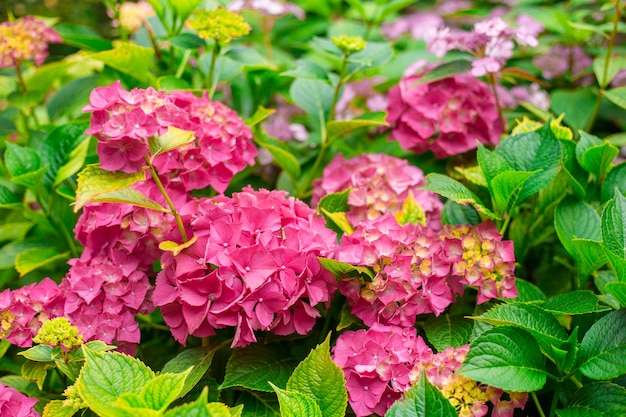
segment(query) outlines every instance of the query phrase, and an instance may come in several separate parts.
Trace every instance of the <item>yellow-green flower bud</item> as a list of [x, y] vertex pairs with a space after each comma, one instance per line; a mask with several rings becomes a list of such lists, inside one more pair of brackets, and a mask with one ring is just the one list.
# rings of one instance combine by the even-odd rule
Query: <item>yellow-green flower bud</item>
[[366, 45], [366, 41], [362, 37], [358, 36], [350, 36], [342, 35], [338, 37], [332, 37], [331, 39], [336, 46], [345, 53], [353, 53], [358, 52], [364, 49]]
[[223, 8], [219, 8], [212, 11], [202, 10], [196, 11], [188, 21], [188, 26], [197, 31], [199, 37], [209, 40], [213, 39], [218, 42], [227, 43], [236, 38], [247, 35], [250, 32], [251, 28], [241, 15]]
[[77, 328], [71, 325], [67, 318], [63, 317], [57, 317], [43, 323], [38, 333], [33, 339], [35, 343], [61, 347], [65, 350], [70, 350], [76, 347], [80, 347], [83, 342], [83, 336], [79, 333]]

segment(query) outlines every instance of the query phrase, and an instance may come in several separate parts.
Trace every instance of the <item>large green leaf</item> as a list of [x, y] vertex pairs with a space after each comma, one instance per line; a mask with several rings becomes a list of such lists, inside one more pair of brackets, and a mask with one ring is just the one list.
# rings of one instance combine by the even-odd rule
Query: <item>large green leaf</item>
[[328, 72], [325, 68], [318, 64], [312, 61], [301, 59], [299, 59], [294, 62], [296, 68], [284, 72], [279, 75], [292, 77], [300, 79], [308, 79], [328, 81]]
[[575, 257], [579, 272], [580, 283], [582, 284], [588, 276], [608, 262], [608, 258], [602, 245], [600, 242], [593, 240], [573, 238], [572, 244], [576, 254]]
[[42, 164], [41, 158], [37, 152], [32, 149], [17, 145], [10, 142], [6, 142], [6, 150], [4, 154], [4, 163], [8, 172], [11, 176], [15, 177], [39, 170], [41, 168]]
[[581, 167], [593, 174], [597, 178], [603, 177], [611, 167], [613, 161], [619, 153], [619, 149], [615, 146], [595, 136], [580, 130], [580, 139], [576, 146], [576, 157]]
[[54, 26], [54, 28], [59, 34], [65, 44], [94, 51], [101, 51], [111, 49], [113, 46], [112, 42], [102, 37], [95, 31], [89, 28], [65, 23], [59, 23]]
[[418, 382], [408, 391], [404, 394], [404, 398], [395, 402], [385, 414], [385, 417], [456, 417], [459, 415], [450, 402], [436, 387], [429, 383], [425, 375], [423, 373]]
[[[48, 164], [49, 168], [44, 179], [46, 185], [55, 185], [77, 172], [80, 167], [83, 164], [89, 142], [85, 140], [86, 138], [85, 132], [89, 125], [87, 122], [78, 122], [63, 125], [53, 130], [48, 136], [40, 148], [39, 153], [44, 164]], [[66, 165], [75, 158], [72, 169]], [[64, 172], [59, 173], [62, 167]]]
[[550, 93], [551, 109], [555, 115], [564, 114], [564, 120], [575, 132], [586, 127], [592, 115], [594, 104], [597, 98], [597, 94], [589, 87], [582, 87], [574, 90], [564, 89], [555, 89]]
[[99, 195], [125, 189], [138, 182], [145, 179], [145, 175], [142, 171], [130, 174], [119, 171], [107, 171], [102, 169], [97, 165], [92, 164], [85, 167], [78, 175], [78, 186], [76, 192], [76, 202], [74, 210], [77, 211], [89, 202]]
[[339, 137], [356, 129], [364, 127], [387, 126], [388, 124], [385, 119], [386, 117], [386, 112], [377, 112], [373, 113], [366, 113], [353, 119], [345, 120], [333, 120], [328, 123], [328, 132], [330, 137]]
[[179, 373], [184, 371], [190, 367], [193, 367], [185, 380], [180, 396], [184, 396], [195, 386], [207, 371], [211, 364], [215, 353], [222, 345], [219, 345], [213, 348], [203, 347], [198, 347], [185, 350], [166, 363], [161, 372], [164, 373]]
[[604, 96], [616, 105], [626, 110], [626, 87], [618, 87], [610, 90], [604, 91]]
[[537, 130], [506, 137], [494, 151], [503, 157], [514, 170], [530, 172], [540, 171], [527, 180], [518, 198], [520, 202], [537, 192], [548, 184], [557, 174], [561, 161], [561, 146], [548, 123]]
[[605, 178], [604, 182], [602, 183], [601, 196], [601, 202], [603, 203], [609, 200], [614, 196], [616, 188], [624, 195], [626, 192], [626, 162], [622, 162], [612, 168]]
[[619, 258], [626, 259], [626, 198], [620, 193], [615, 193], [615, 195], [605, 206], [601, 218], [602, 240], [604, 247]]
[[426, 74], [416, 81], [416, 84], [428, 83], [440, 80], [446, 78], [451, 77], [458, 74], [466, 72], [472, 68], [470, 60], [460, 59], [441, 64], [435, 68], [427, 72]]
[[15, 267], [19, 274], [23, 276], [32, 271], [59, 261], [69, 259], [69, 253], [60, 253], [56, 250], [52, 248], [32, 248], [24, 251], [17, 255], [15, 262]]
[[555, 411], [559, 417], [613, 417], [626, 415], [626, 389], [619, 385], [607, 382], [595, 382], [584, 386], [574, 393], [567, 405], [567, 408]]
[[191, 367], [184, 372], [180, 373], [161, 373], [145, 384], [140, 393], [131, 392], [123, 393], [119, 397], [114, 404], [131, 412], [128, 408], [143, 408], [162, 412], [175, 400], [179, 398], [184, 386], [184, 383], [191, 369]]
[[[594, 60], [592, 66], [595, 75], [601, 88], [605, 88], [621, 70], [626, 69], [626, 55], [614, 55], [608, 58], [608, 66], [607, 63], [607, 55], [599, 55]], [[605, 67], [607, 71], [605, 72]]]
[[477, 152], [477, 159], [481, 170], [487, 183], [488, 188], [492, 196], [495, 194], [492, 187], [492, 181], [497, 175], [511, 170], [511, 168], [507, 161], [500, 155], [494, 152], [488, 150], [479, 142], [477, 142], [478, 147]]
[[511, 171], [507, 171], [499, 174], [494, 177], [491, 182], [491, 191], [494, 202], [494, 209], [497, 214], [501, 215], [514, 209], [521, 201], [520, 196], [523, 190], [525, 183], [540, 171], [529, 172]]
[[476, 225], [481, 222], [480, 216], [473, 206], [459, 204], [451, 200], [447, 200], [444, 205], [444, 208], [441, 215], [443, 223], [453, 225], [465, 224]]
[[328, 258], [318, 257], [318, 259], [323, 267], [333, 274], [334, 277], [339, 280], [348, 277], [354, 277], [359, 276], [366, 281], [370, 281], [374, 278], [375, 274], [370, 268], [362, 266], [356, 266], [343, 262]]
[[154, 53], [153, 49], [127, 42], [115, 41], [113, 49], [95, 53], [90, 55], [90, 58], [98, 60], [103, 62], [114, 69], [130, 76], [144, 83], [149, 84], [152, 78], [150, 68], [152, 65]]
[[610, 282], [605, 285], [606, 292], [615, 298], [619, 303], [620, 307], [626, 307], [626, 282]]
[[581, 342], [579, 358], [579, 369], [586, 376], [593, 379], [610, 379], [626, 373], [626, 310], [620, 310], [608, 314], [597, 321], [586, 333]]
[[63, 115], [77, 111], [86, 105], [89, 101], [89, 95], [92, 90], [98, 86], [98, 76], [88, 76], [73, 80], [62, 87], [49, 99], [47, 106], [47, 111], [50, 119], [54, 120]]
[[280, 417], [280, 407], [275, 394], [271, 393], [255, 391], [244, 391], [239, 396], [236, 403], [244, 406], [242, 413], [242, 417]]
[[569, 315], [576, 315], [604, 311], [608, 308], [599, 306], [599, 299], [593, 292], [585, 290], [578, 290], [557, 295], [550, 298], [544, 303], [542, 304], [541, 308], [554, 314]]
[[474, 193], [462, 184], [448, 176], [436, 173], [431, 173], [426, 176], [427, 185], [422, 188], [435, 192], [450, 200], [463, 205], [472, 204], [477, 211], [489, 218], [497, 218], [497, 216], [489, 209], [482, 202]]
[[304, 416], [311, 417], [323, 417], [320, 407], [312, 397], [304, 393], [295, 391], [286, 390], [273, 386], [279, 400], [281, 417], [300, 417]]
[[198, 399], [190, 403], [185, 404], [169, 410], [164, 413], [163, 417], [231, 417], [233, 415], [225, 404], [219, 403], [207, 403], [208, 389], [205, 387]]
[[257, 391], [274, 392], [269, 382], [279, 387], [285, 388], [287, 385], [287, 381], [297, 363], [293, 358], [286, 356], [281, 352], [269, 349], [262, 346], [253, 345], [241, 349], [235, 350], [229, 359], [226, 368], [226, 373], [220, 389], [232, 387], [241, 387]]
[[601, 223], [600, 217], [596, 211], [590, 205], [585, 202], [574, 199], [565, 199], [555, 208], [555, 228], [558, 236], [563, 246], [576, 261], [576, 251], [572, 242], [573, 238], [580, 238], [598, 241], [602, 241], [601, 231], [600, 227]]
[[425, 322], [423, 327], [428, 340], [438, 351], [442, 351], [448, 347], [458, 347], [464, 345], [469, 341], [472, 331], [473, 323], [462, 316], [451, 316], [448, 314], [441, 314], [443, 315], [429, 317]]
[[255, 138], [255, 142], [260, 146], [266, 149], [274, 158], [274, 163], [286, 172], [295, 183], [301, 176], [301, 168], [298, 160], [296, 157], [283, 142], [277, 140], [270, 137], [259, 137], [258, 134]]
[[299, 392], [305, 394], [315, 400], [319, 406], [323, 417], [328, 417], [343, 416], [346, 410], [348, 398], [343, 371], [334, 363], [330, 355], [330, 333], [325, 341], [312, 350], [310, 354], [298, 365], [287, 382], [287, 390]]
[[349, 64], [348, 67], [348, 74], [352, 74], [382, 65], [392, 58], [394, 51], [390, 44], [386, 42], [367, 42], [366, 47], [362, 50], [351, 55], [348, 59]]
[[300, 107], [311, 117], [318, 123], [320, 127], [326, 123], [326, 119], [332, 105], [334, 91], [332, 87], [326, 82], [318, 80], [304, 79], [297, 79], [291, 84], [290, 91], [290, 95], [293, 102]]
[[547, 375], [542, 354], [536, 341], [530, 334], [521, 328], [513, 327], [497, 327], [485, 331], [471, 343], [469, 352], [463, 364], [458, 372], [467, 377], [501, 389], [519, 392], [529, 392], [541, 389], [546, 383]]
[[194, 133], [190, 131], [179, 129], [169, 125], [167, 132], [159, 136], [153, 136], [148, 139], [152, 162], [158, 156], [169, 151], [173, 150], [193, 142], [195, 139]]

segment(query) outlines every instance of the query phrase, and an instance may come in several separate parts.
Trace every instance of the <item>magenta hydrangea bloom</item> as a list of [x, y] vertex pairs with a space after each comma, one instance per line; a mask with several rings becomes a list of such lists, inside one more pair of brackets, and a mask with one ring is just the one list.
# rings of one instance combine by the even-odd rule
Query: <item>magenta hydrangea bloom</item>
[[364, 221], [369, 221], [379, 217], [384, 214], [394, 214], [401, 209], [410, 192], [424, 213], [427, 227], [436, 230], [441, 228], [441, 212], [443, 205], [438, 195], [430, 191], [418, 189], [426, 184], [424, 174], [419, 168], [409, 165], [406, 160], [383, 154], [365, 154], [345, 160], [342, 154], [338, 154], [331, 163], [325, 167], [322, 177], [314, 181], [314, 188], [311, 203], [315, 207], [324, 195], [340, 192], [350, 188], [348, 203], [351, 209], [345, 214], [353, 226]]
[[173, 187], [182, 187], [186, 190], [200, 189], [209, 185], [219, 192], [223, 192], [234, 175], [248, 165], [252, 165], [257, 152], [252, 142], [252, 134], [241, 118], [231, 109], [222, 103], [210, 101], [207, 96], [197, 97], [188, 92], [177, 91], [169, 93], [151, 88], [125, 91], [118, 80], [112, 86], [95, 88], [90, 95], [90, 103], [82, 111], [92, 112], [91, 125], [86, 133], [94, 135], [98, 140], [98, 154], [100, 158], [100, 165], [103, 169], [130, 173], [140, 171], [146, 164], [145, 157], [149, 155], [148, 138], [155, 135], [163, 135], [170, 126], [193, 132], [196, 138], [193, 142], [156, 157], [153, 164]]
[[33, 407], [38, 401], [37, 399], [26, 396], [13, 388], [0, 383], [0, 415], [8, 417], [40, 417], [40, 415]]
[[0, 68], [17, 67], [22, 61], [31, 60], [38, 66], [42, 64], [48, 55], [48, 43], [60, 43], [62, 40], [57, 32], [53, 29], [49, 27], [42, 21], [31, 16], [27, 16], [15, 21], [8, 21], [0, 23]]
[[62, 316], [64, 311], [64, 295], [59, 289], [56, 283], [48, 277], [39, 282], [27, 285], [13, 291], [7, 289], [0, 293], [0, 340], [6, 339], [11, 343], [20, 347], [32, 347], [32, 339], [38, 332], [43, 322], [51, 318]]
[[153, 300], [155, 306], [161, 307], [164, 318], [176, 339], [184, 345], [188, 335], [203, 337], [213, 335], [216, 329], [231, 327], [236, 328], [232, 347], [240, 347], [256, 341], [255, 330], [270, 331], [277, 335], [304, 334], [311, 330], [319, 313], [314, 307], [320, 303], [329, 303], [336, 286], [334, 276], [321, 267], [318, 256], [329, 256], [336, 246], [336, 234], [325, 227], [323, 219], [304, 203], [280, 191], [255, 190], [248, 187], [231, 197], [219, 196], [215, 198], [192, 201], [181, 208], [180, 213], [185, 224], [189, 225], [189, 234], [197, 239], [192, 245], [176, 255], [166, 251], [161, 260], [164, 269], [158, 274]]
[[476, 148], [478, 141], [485, 144], [496, 145], [503, 131], [503, 124], [498, 111], [495, 98], [486, 84], [470, 75], [462, 74], [432, 82], [419, 83], [419, 79], [425, 75], [427, 71], [422, 71], [414, 75], [409, 75], [402, 78], [399, 83], [390, 90], [388, 95], [389, 103], [387, 120], [392, 126], [390, 139], [397, 140], [404, 149], [420, 154], [430, 150], [439, 158], [456, 155]]
[[478, 288], [478, 304], [499, 296], [506, 298], [518, 296], [515, 285], [513, 245], [511, 241], [503, 241], [490, 221], [474, 227], [466, 225], [452, 226], [446, 225], [440, 233], [410, 222], [401, 227], [392, 216], [386, 215], [370, 222], [359, 224], [352, 234], [343, 236], [335, 256], [337, 260], [354, 265], [370, 267], [376, 274], [370, 282], [364, 282], [358, 277], [347, 277], [340, 280], [339, 290], [346, 297], [352, 313], [369, 326], [378, 323], [389, 325], [414, 326], [417, 315], [433, 313], [438, 316], [454, 301], [454, 297], [463, 293], [463, 285]]

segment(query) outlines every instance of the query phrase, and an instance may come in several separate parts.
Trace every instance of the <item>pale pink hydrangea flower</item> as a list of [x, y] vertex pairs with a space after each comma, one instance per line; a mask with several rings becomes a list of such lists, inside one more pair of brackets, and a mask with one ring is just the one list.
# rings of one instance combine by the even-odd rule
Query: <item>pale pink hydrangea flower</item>
[[308, 139], [309, 134], [304, 125], [292, 121], [296, 117], [305, 115], [301, 108], [292, 104], [288, 103], [280, 96], [275, 97], [275, 112], [269, 116], [267, 120], [262, 123], [262, 125], [268, 135], [281, 141], [288, 141], [295, 140], [302, 143]]
[[547, 91], [543, 90], [538, 84], [534, 83], [527, 86], [517, 86], [513, 87], [509, 90], [500, 85], [496, 85], [500, 105], [504, 108], [514, 109], [523, 102], [530, 103], [536, 107], [547, 111], [550, 107], [550, 97]]
[[363, 79], [359, 81], [349, 82], [345, 84], [342, 94], [335, 107], [335, 118], [338, 120], [347, 120], [352, 119], [365, 113], [366, 111], [373, 112], [385, 111], [388, 105], [386, 97], [382, 94], [373, 88], [385, 80], [382, 76]]
[[542, 71], [542, 76], [547, 79], [552, 79], [559, 78], [569, 73], [573, 81], [577, 85], [588, 85], [593, 83], [594, 78], [592, 74], [586, 74], [592, 64], [593, 60], [584, 50], [580, 45], [569, 46], [567, 45], [554, 45], [544, 54], [533, 58], [532, 61], [534, 66]]
[[456, 155], [476, 148], [478, 141], [485, 144], [497, 145], [503, 130], [503, 124], [498, 111], [495, 98], [487, 85], [471, 75], [461, 74], [432, 82], [420, 83], [419, 79], [427, 73], [423, 70], [415, 75], [406, 75], [389, 91], [388, 98], [389, 103], [387, 120], [391, 126], [390, 140], [397, 140], [404, 149], [420, 154], [430, 150], [439, 158]]
[[48, 55], [48, 43], [60, 43], [62, 40], [57, 32], [53, 29], [49, 27], [42, 21], [37, 19], [32, 16], [27, 16], [23, 18], [12, 22], [9, 21], [0, 23], [0, 68], [18, 67], [22, 61], [31, 60], [38, 66], [42, 64]]
[[418, 11], [416, 12], [401, 16], [393, 20], [392, 22], [384, 23], [381, 28], [382, 33], [388, 38], [394, 40], [406, 33], [409, 33], [413, 39], [424, 39], [424, 34], [430, 31], [435, 31], [444, 26], [444, 19], [437, 13], [422, 11]]
[[430, 191], [419, 189], [426, 184], [424, 174], [419, 168], [409, 165], [406, 160], [383, 154], [365, 154], [345, 160], [342, 154], [338, 154], [325, 168], [322, 177], [314, 181], [314, 186], [311, 204], [315, 207], [323, 196], [334, 193], [343, 191], [350, 188], [348, 203], [351, 209], [345, 214], [353, 226], [364, 221], [370, 221], [384, 214], [394, 214], [401, 209], [410, 192], [424, 213], [426, 224], [429, 228], [436, 230], [441, 228], [441, 212], [443, 205], [438, 195]]
[[164, 135], [170, 126], [194, 132], [196, 141], [155, 157], [154, 164], [160, 174], [164, 175], [166, 182], [171, 182], [188, 190], [199, 189], [210, 185], [219, 192], [225, 191], [229, 182], [236, 173], [253, 164], [257, 152], [249, 129], [235, 112], [222, 103], [210, 101], [206, 96], [197, 97], [188, 92], [177, 91], [173, 92], [157, 91], [152, 88], [124, 91], [119, 81], [108, 87], [98, 87], [90, 93], [90, 103], [82, 111], [92, 112], [90, 128], [85, 132], [98, 138], [98, 154], [100, 158], [100, 165], [103, 169], [130, 173], [139, 171], [146, 165], [145, 158], [149, 153], [148, 138], [155, 135]]
[[7, 340], [11, 343], [20, 347], [32, 347], [32, 339], [37, 333], [43, 323], [49, 319], [62, 316], [64, 312], [64, 305], [65, 299], [64, 295], [59, 289], [56, 283], [48, 277], [39, 282], [27, 285], [12, 291], [7, 289], [0, 293], [0, 340]]
[[305, 13], [300, 7], [293, 3], [279, 0], [233, 0], [227, 7], [227, 9], [235, 12], [239, 12], [243, 10], [257, 10], [266, 15], [271, 16], [281, 16], [289, 14], [295, 15], [298, 19], [303, 20], [305, 17]]
[[137, 32], [146, 21], [150, 17], [156, 14], [150, 3], [144, 0], [141, 0], [136, 2], [126, 1], [119, 6], [119, 22], [114, 22], [114, 27], [116, 23], [131, 34]]
[[26, 396], [13, 388], [0, 383], [0, 415], [8, 417], [40, 417], [40, 414], [34, 409], [34, 405], [39, 401], [37, 399]]
[[232, 347], [244, 346], [257, 340], [254, 331], [258, 330], [269, 331], [278, 335], [305, 334], [311, 330], [319, 313], [315, 306], [321, 303], [329, 304], [336, 286], [334, 277], [321, 266], [317, 256], [329, 256], [336, 246], [336, 234], [325, 227], [323, 219], [304, 203], [280, 191], [254, 190], [247, 187], [230, 197], [221, 196], [211, 199], [200, 199], [183, 206], [180, 213], [190, 232], [197, 240], [177, 255], [167, 252], [162, 257], [163, 270], [158, 274], [153, 300], [155, 305], [161, 307], [164, 318], [176, 340], [184, 345], [189, 335], [204, 337], [214, 334], [216, 328], [235, 328]]

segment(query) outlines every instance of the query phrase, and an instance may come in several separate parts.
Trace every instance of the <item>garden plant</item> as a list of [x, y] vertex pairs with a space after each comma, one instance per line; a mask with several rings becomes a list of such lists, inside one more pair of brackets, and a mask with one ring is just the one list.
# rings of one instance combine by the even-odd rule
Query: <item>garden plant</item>
[[481, 416], [626, 417], [626, 2], [622, 0], [537, 1], [533, 0], [156, 0], [103, 0], [98, 21], [90, 25], [59, 17], [51, 1], [31, 12], [22, 4], [0, 15], [0, 416], [205, 417]]

